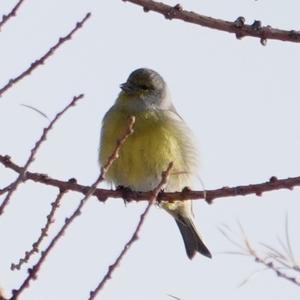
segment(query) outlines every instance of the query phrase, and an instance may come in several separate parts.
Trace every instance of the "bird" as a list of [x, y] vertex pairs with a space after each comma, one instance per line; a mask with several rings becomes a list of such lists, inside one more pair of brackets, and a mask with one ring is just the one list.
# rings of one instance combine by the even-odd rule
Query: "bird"
[[[161, 175], [171, 161], [174, 165], [164, 191], [168, 192], [181, 191], [184, 187], [189, 187], [197, 176], [198, 168], [198, 150], [192, 132], [176, 110], [171, 98], [170, 91], [163, 77], [157, 72], [148, 68], [140, 68], [133, 71], [129, 76], [126, 82], [120, 85], [120, 91], [115, 102], [105, 115], [102, 122], [99, 152], [99, 160], [100, 166], [104, 166], [114, 150], [117, 141], [128, 124], [128, 120], [131, 116], [135, 117], [134, 131], [127, 139], [120, 149], [119, 156], [112, 164], [106, 175], [107, 182], [117, 187], [123, 187], [131, 190], [144, 192], [153, 190], [161, 180]], [[213, 257], [195, 227], [191, 200], [182, 201], [178, 200], [173, 202], [162, 201], [159, 205], [173, 217], [181, 233], [188, 258], [192, 259], [197, 252], [209, 258]]]

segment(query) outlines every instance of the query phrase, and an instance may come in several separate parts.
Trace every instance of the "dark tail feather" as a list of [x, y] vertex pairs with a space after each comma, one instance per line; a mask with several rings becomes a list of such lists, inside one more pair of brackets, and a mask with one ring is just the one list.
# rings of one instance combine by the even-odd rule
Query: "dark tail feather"
[[183, 238], [184, 243], [186, 250], [187, 256], [191, 259], [193, 258], [196, 253], [197, 252], [198, 252], [207, 257], [211, 258], [212, 256], [210, 252], [201, 239], [195, 228], [195, 227], [191, 220], [187, 218], [182, 218], [179, 220], [175, 219], [180, 231]]

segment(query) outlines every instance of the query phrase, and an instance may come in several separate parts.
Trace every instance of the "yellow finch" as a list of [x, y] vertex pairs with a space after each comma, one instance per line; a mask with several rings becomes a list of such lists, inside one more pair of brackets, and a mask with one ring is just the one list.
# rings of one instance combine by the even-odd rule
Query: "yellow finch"
[[[191, 185], [196, 176], [197, 170], [197, 152], [191, 132], [184, 121], [177, 112], [171, 100], [170, 94], [165, 81], [157, 72], [146, 68], [140, 68], [131, 73], [126, 82], [121, 85], [121, 90], [114, 104], [105, 115], [102, 126], [99, 156], [100, 164], [104, 164], [112, 153], [117, 140], [124, 131], [128, 123], [128, 118], [133, 115], [136, 119], [134, 132], [127, 140], [120, 150], [120, 155], [108, 171], [106, 179], [115, 185], [129, 188], [135, 191], [149, 191], [155, 188], [161, 180], [161, 174], [167, 167], [170, 162], [175, 163], [164, 191], [180, 191], [185, 187]], [[191, 260], [197, 252], [211, 258], [211, 253], [205, 245], [195, 227], [193, 220], [192, 204], [190, 200], [186, 201], [162, 202], [161, 206], [174, 217], [183, 239], [187, 255]]]

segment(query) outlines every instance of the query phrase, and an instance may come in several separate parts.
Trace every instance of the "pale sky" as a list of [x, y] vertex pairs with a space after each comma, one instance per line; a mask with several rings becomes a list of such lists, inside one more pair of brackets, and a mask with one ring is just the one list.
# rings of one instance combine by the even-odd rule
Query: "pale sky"
[[[208, 189], [262, 182], [273, 176], [285, 178], [299, 175], [300, 154], [299, 87], [299, 44], [268, 40], [266, 48], [260, 45], [259, 39], [249, 38], [238, 40], [233, 35], [174, 20], [170, 21], [155, 13], [144, 13], [140, 7], [119, 0], [101, 1], [90, 0], [40, 1], [25, 1], [16, 18], [10, 20], [0, 33], [0, 86], [23, 71], [28, 65], [47, 51], [59, 37], [65, 35], [89, 10], [93, 16], [79, 32], [42, 66], [0, 98], [0, 154], [9, 154], [15, 163], [24, 164], [48, 121], [35, 112], [20, 105], [25, 104], [36, 107], [52, 118], [77, 94], [84, 93], [85, 97], [58, 122], [39, 151], [31, 170], [64, 180], [74, 177], [82, 184], [91, 184], [99, 174], [97, 155], [102, 117], [114, 101], [119, 91], [119, 84], [125, 81], [130, 72], [139, 67], [149, 67], [159, 72], [169, 85], [176, 108], [195, 134], [201, 153], [199, 174]], [[212, 261], [198, 254], [191, 262], [187, 259], [181, 237], [172, 218], [162, 210], [154, 207], [146, 220], [138, 241], [134, 244], [97, 299], [168, 300], [170, 294], [184, 300], [213, 299], [299, 299], [299, 288], [269, 271], [259, 272], [242, 287], [238, 285], [255, 271], [264, 269], [249, 258], [221, 253], [236, 249], [220, 234], [219, 227], [226, 224], [238, 233], [237, 220], [241, 223], [249, 238], [258, 249], [260, 241], [279, 248], [277, 236], [284, 237], [284, 217], [288, 214], [291, 240], [296, 257], [300, 258], [299, 222], [300, 190], [264, 193], [261, 197], [253, 196], [218, 199], [210, 206], [202, 201], [194, 201], [196, 224], [213, 255]], [[88, 299], [89, 291], [95, 287], [131, 236], [146, 202], [132, 203], [125, 207], [121, 199], [110, 199], [104, 205], [91, 197], [80, 218], [73, 224], [48, 257], [37, 278], [19, 299], [26, 300]], [[56, 189], [35, 183], [28, 182], [20, 186], [0, 220], [1, 253], [0, 258], [0, 285], [9, 297], [11, 289], [19, 287], [26, 275], [26, 271], [10, 271], [10, 264], [17, 261], [38, 237], [56, 194]], [[259, 20], [274, 27], [298, 30], [300, 26], [298, 1], [215, 1], [199, 1], [185, 0], [180, 3], [184, 8], [206, 15], [233, 21], [239, 16], [245, 16], [247, 24]], [[64, 199], [49, 237], [53, 236], [83, 196], [77, 193], [70, 193]], [[0, 165], [1, 188], [13, 180], [16, 174]], [[12, 6], [12, 0], [0, 2], [0, 15], [9, 11]], [[43, 249], [48, 245], [48, 240], [41, 245]], [[164, 1], [174, 5], [179, 1]]]

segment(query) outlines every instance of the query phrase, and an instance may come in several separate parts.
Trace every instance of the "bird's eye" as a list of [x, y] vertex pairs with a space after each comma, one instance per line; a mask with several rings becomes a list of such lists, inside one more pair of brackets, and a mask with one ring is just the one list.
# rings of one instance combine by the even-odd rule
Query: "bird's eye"
[[148, 86], [144, 85], [140, 85], [140, 87], [141, 89], [146, 91], [147, 89], [148, 91]]

